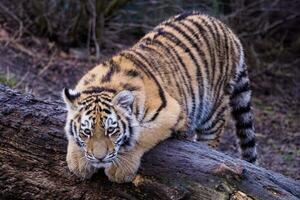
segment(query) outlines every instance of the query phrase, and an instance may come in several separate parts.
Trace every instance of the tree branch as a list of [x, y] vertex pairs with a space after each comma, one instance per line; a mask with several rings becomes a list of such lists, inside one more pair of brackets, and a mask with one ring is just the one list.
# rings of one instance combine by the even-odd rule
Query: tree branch
[[139, 174], [132, 184], [118, 184], [109, 182], [101, 170], [90, 180], [84, 181], [77, 178], [68, 171], [65, 160], [67, 142], [63, 130], [65, 119], [65, 112], [61, 101], [42, 101], [28, 94], [24, 95], [0, 84], [0, 199], [128, 199], [180, 199], [184, 198], [193, 199], [286, 199], [300, 199], [300, 183], [277, 173], [258, 167], [238, 159], [232, 158], [224, 154], [211, 149], [202, 144], [189, 141], [170, 139], [160, 144], [144, 156]]

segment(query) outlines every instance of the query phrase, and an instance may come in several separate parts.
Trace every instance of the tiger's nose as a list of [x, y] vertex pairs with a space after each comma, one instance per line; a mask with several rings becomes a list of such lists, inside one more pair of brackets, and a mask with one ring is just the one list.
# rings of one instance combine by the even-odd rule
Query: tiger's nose
[[103, 141], [96, 141], [98, 142], [94, 142], [93, 145], [93, 155], [97, 158], [101, 158], [105, 157], [108, 151], [108, 147], [106, 143]]

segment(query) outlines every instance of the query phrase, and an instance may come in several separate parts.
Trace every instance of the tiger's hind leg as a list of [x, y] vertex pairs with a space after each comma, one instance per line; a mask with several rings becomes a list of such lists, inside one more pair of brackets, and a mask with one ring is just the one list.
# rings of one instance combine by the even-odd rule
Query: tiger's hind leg
[[196, 140], [202, 142], [203, 142], [210, 146], [214, 148], [218, 148], [220, 143], [220, 139], [224, 131], [224, 129], [226, 124], [227, 106], [220, 106], [220, 109], [216, 111], [209, 121], [208, 121], [203, 125], [196, 129]]

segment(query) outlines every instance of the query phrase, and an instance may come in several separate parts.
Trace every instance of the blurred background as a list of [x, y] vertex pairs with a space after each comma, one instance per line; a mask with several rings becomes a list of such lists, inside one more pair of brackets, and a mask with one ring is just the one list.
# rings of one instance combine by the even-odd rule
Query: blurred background
[[[152, 0], [79, 0], [75, 1], [65, 0], [0, 0], [0, 83], [35, 95], [45, 99], [60, 100], [60, 92], [63, 87], [73, 87], [84, 73], [102, 60], [132, 45], [156, 25], [169, 17], [184, 11], [197, 10], [215, 16], [230, 26], [243, 42], [245, 49], [253, 91], [253, 104], [255, 116], [259, 158], [260, 165], [296, 179], [300, 179], [300, 53], [300, 0], [294, 0]], [[236, 137], [230, 123], [227, 130], [222, 139], [220, 150], [233, 156], [238, 156], [236, 143], [232, 143]]]

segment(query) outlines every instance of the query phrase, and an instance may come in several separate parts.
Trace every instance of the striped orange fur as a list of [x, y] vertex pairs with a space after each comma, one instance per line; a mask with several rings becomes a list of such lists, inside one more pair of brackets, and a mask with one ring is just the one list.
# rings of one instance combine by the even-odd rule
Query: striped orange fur
[[242, 152], [242, 158], [250, 162], [255, 162], [256, 158], [255, 137], [253, 126], [253, 118], [251, 112], [251, 94], [242, 45], [236, 35], [225, 25], [215, 18], [195, 12], [176, 16], [162, 23], [155, 28], [132, 47], [123, 51], [104, 62], [98, 65], [82, 77], [74, 90], [65, 89], [63, 94], [68, 110], [68, 115], [65, 129], [69, 140], [67, 159], [70, 170], [83, 177], [88, 178], [95, 172], [97, 168], [104, 167], [106, 173], [110, 180], [118, 182], [124, 182], [131, 181], [138, 169], [142, 155], [161, 141], [171, 136], [172, 132], [179, 132], [195, 139], [207, 142], [209, 145], [216, 146], [228, 118], [227, 112], [231, 110], [232, 116], [236, 123], [236, 130]]

